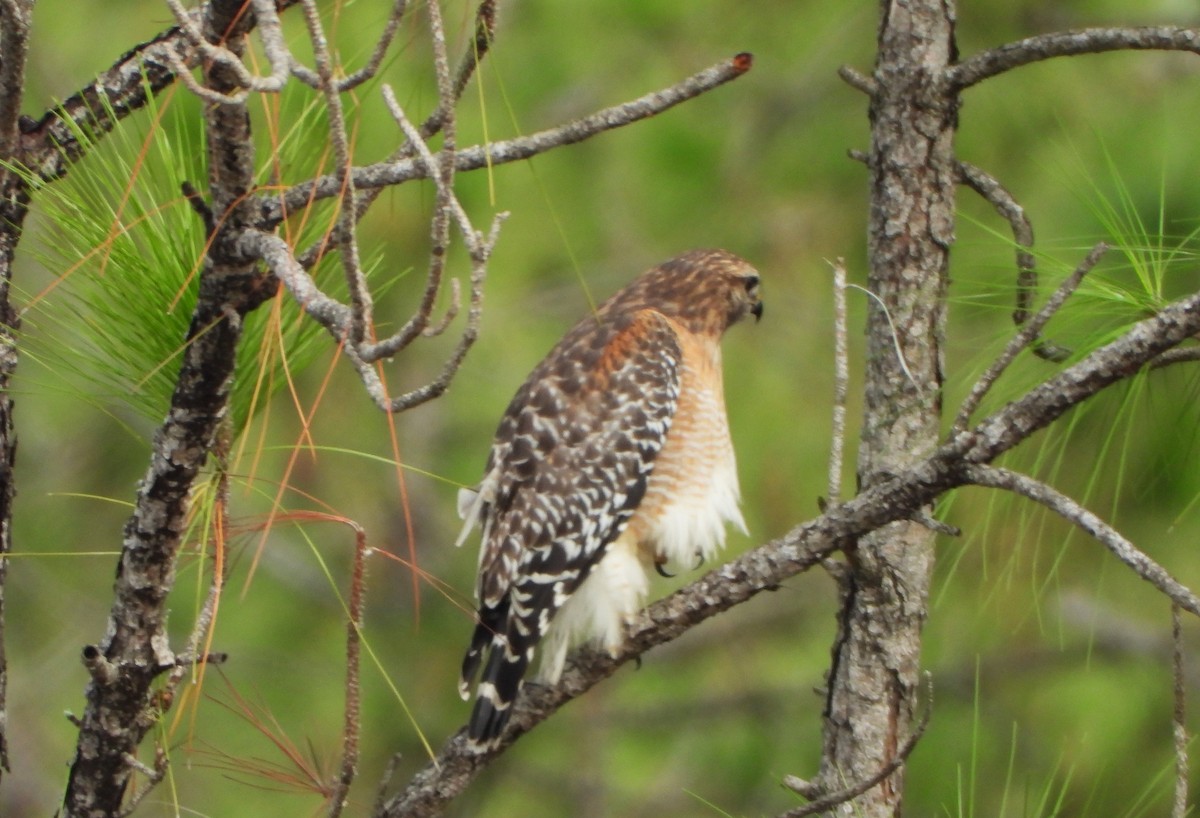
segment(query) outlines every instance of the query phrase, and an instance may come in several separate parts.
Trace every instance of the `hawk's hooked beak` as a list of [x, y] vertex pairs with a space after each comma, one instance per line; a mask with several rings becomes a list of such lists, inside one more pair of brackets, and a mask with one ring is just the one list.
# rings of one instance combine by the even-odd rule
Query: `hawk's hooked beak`
[[763, 314], [764, 308], [763, 302], [760, 300], [755, 302], [750, 309], [750, 313], [755, 316], [756, 322], [760, 321]]

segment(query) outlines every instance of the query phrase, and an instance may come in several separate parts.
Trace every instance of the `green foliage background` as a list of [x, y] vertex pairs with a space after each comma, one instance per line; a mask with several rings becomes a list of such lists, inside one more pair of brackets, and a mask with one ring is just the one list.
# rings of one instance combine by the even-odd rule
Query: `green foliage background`
[[[523, 376], [577, 317], [640, 270], [691, 246], [723, 246], [752, 260], [763, 273], [768, 311], [760, 326], [735, 328], [726, 342], [727, 392], [752, 537], [732, 537], [733, 555], [813, 515], [824, 489], [831, 392], [830, 258], [846, 257], [854, 281], [864, 282], [866, 174], [845, 152], [867, 146], [866, 98], [836, 79], [839, 64], [871, 68], [877, 4], [828, 0], [614, 0], [605, 3], [522, 0], [503, 5], [496, 46], [462, 105], [461, 145], [531, 132], [658, 88], [741, 50], [755, 53], [755, 69], [739, 81], [654, 119], [524, 163], [459, 177], [461, 197], [481, 226], [494, 211], [511, 210], [490, 269], [482, 338], [446, 397], [394, 420], [405, 477], [399, 487], [388, 424], [341, 363], [324, 386], [333, 351], [325, 335], [301, 337], [285, 310], [295, 397], [277, 370], [270, 405], [241, 393], [233, 497], [232, 579], [222, 602], [213, 646], [231, 657], [168, 716], [172, 773], [139, 814], [265, 815], [317, 813], [320, 797], [263, 769], [287, 763], [265, 732], [286, 737], [328, 770], [337, 756], [343, 676], [343, 595], [354, 537], [340, 524], [291, 522], [286, 512], [331, 511], [361, 523], [372, 546], [420, 563], [419, 599], [408, 567], [379, 553], [372, 558], [365, 635], [378, 661], [364, 664], [364, 749], [352, 814], [366, 813], [389, 755], [403, 753], [393, 785], [404, 783], [427, 753], [466, 719], [454, 686], [468, 624], [475, 547], [456, 548], [455, 487], [478, 479], [495, 421]], [[60, 187], [42, 192], [16, 283], [30, 305], [17, 403], [21, 452], [8, 615], [12, 771], [0, 789], [0, 814], [48, 814], [61, 793], [76, 731], [61, 713], [83, 707], [79, 648], [102, 638], [116, 550], [165, 395], [188, 300], [168, 308], [202, 249], [202, 231], [178, 193], [178, 180], [204, 181], [195, 103], [182, 91], [126, 124]], [[1027, 505], [975, 489], [953, 497], [942, 510], [965, 536], [942, 542], [924, 657], [935, 687], [932, 726], [909, 764], [909, 815], [1162, 815], [1170, 792], [1169, 605], [1094, 543]], [[785, 774], [811, 775], [820, 755], [821, 686], [837, 610], [831, 582], [818, 574], [800, 577], [647, 656], [522, 740], [451, 811], [480, 816], [773, 815], [798, 803], [778, 783]], [[1173, 294], [1196, 289], [1195, 117], [1200, 81], [1194, 55], [1142, 53], [1073, 58], [1031, 67], [966, 92], [958, 153], [997, 175], [1026, 207], [1034, 223], [1044, 286], [1052, 287], [1102, 238], [1118, 246], [1048, 332], [1081, 354]], [[1007, 460], [1089, 503], [1191, 586], [1200, 584], [1196, 375], [1186, 365], [1144, 377], [1068, 418]], [[963, 190], [953, 275], [946, 406], [953, 407], [1010, 336], [1015, 268], [1008, 230], [980, 200]], [[166, 7], [152, 1], [43, 3], [37, 5], [26, 112], [36, 115], [170, 22]], [[963, 54], [1039, 32], [1083, 25], [1198, 22], [1188, 2], [961, 2], [959, 42]], [[408, 317], [424, 270], [431, 191], [414, 185], [386, 194], [363, 224], [363, 248], [385, 293], [377, 313], [382, 326]], [[383, 78], [417, 119], [433, 106], [424, 28], [410, 17]], [[298, 181], [321, 166], [323, 119], [300, 97], [282, 100], [284, 182]], [[373, 84], [356, 95], [357, 157], [381, 159], [399, 139]], [[75, 265], [136, 175], [131, 200], [149, 214], [107, 260]], [[337, 37], [346, 63], [357, 66], [389, 4], [361, 0], [338, 7]], [[182, 641], [203, 591], [205, 554], [192, 549], [183, 562], [172, 626]], [[408, 352], [387, 369], [394, 387], [418, 385], [437, 371], [453, 337]], [[1054, 364], [1023, 359], [990, 399], [995, 406], [1054, 371]], [[472, 5], [453, 0], [445, 11], [457, 44], [470, 32]], [[861, 371], [863, 295], [852, 293], [852, 370]], [[264, 185], [273, 180], [266, 113], [258, 112]], [[264, 340], [249, 342], [241, 383], [253, 384]], [[247, 701], [267, 731], [235, 713]], [[134, 167], [149, 134], [147, 171]], [[315, 236], [326, 208], [302, 229]]]

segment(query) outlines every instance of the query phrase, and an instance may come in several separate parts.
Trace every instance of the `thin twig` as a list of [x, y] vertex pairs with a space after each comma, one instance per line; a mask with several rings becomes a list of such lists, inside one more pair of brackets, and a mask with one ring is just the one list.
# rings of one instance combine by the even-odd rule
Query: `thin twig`
[[1016, 258], [1018, 271], [1017, 288], [1017, 305], [1013, 315], [1014, 324], [1022, 325], [1027, 319], [1037, 283], [1036, 272], [1036, 260], [1030, 250], [1034, 243], [1034, 235], [1032, 225], [1025, 210], [1010, 192], [997, 179], [973, 164], [959, 159], [955, 166], [960, 182], [966, 185], [992, 205], [996, 212], [1009, 223], [1016, 246]]
[[1038, 313], [1010, 340], [1004, 349], [988, 369], [976, 382], [961, 406], [952, 428], [956, 433], [966, 429], [972, 415], [990, 389], [1023, 349], [1036, 339], [1047, 322], [1062, 306], [1079, 285], [1084, 277], [1100, 260], [1108, 248], [1106, 244], [1098, 243], [1089, 253], [1069, 277], [1062, 282]]
[[[431, 249], [425, 289], [415, 313], [400, 329], [384, 342], [361, 347], [360, 354], [365, 361], [373, 362], [383, 357], [389, 357], [407, 346], [427, 328], [443, 280], [448, 252], [451, 215], [456, 208], [461, 209], [453, 192], [456, 131], [453, 109], [455, 100], [446, 50], [445, 36], [437, 0], [429, 2], [430, 23], [439, 96], [439, 108], [448, 111], [441, 123], [443, 137], [442, 148], [437, 158], [433, 157], [419, 131], [408, 119], [388, 85], [383, 86], [383, 95], [390, 112], [408, 139], [407, 148], [417, 153], [434, 181], [436, 190], [433, 216], [431, 220]], [[464, 236], [471, 236], [475, 230], [468, 221], [462, 225]]]
[[497, 0], [481, 0], [476, 12], [476, 24], [475, 33], [455, 73], [454, 91], [453, 95], [456, 99], [460, 97], [484, 56], [488, 53], [495, 35]]
[[432, 382], [392, 399], [386, 408], [392, 412], [401, 412], [437, 397], [444, 393], [463, 362], [467, 353], [477, 339], [482, 312], [483, 288], [487, 273], [487, 263], [498, 238], [500, 226], [508, 216], [508, 212], [501, 212], [494, 217], [491, 229], [486, 238], [478, 237], [467, 243], [472, 256], [471, 293], [467, 324], [454, 351], [444, 364], [440, 373]]
[[376, 796], [370, 815], [378, 815], [383, 812], [389, 786], [403, 757], [401, 753], [395, 753], [389, 759], [383, 774], [380, 779], [377, 789]]
[[840, 500], [845, 434], [846, 404], [848, 392], [849, 371], [847, 335], [847, 312], [846, 293], [847, 279], [844, 258], [838, 257], [832, 266], [833, 281], [834, 339], [834, 387], [830, 457], [828, 469], [827, 502], [835, 506]]
[[393, 5], [383, 32], [377, 41], [374, 49], [364, 66], [353, 73], [345, 77], [337, 83], [338, 90], [344, 92], [353, 89], [376, 75], [389, 48], [394, 39], [407, 5], [405, 0], [393, 0]]
[[168, 765], [166, 753], [161, 746], [155, 746], [155, 763], [153, 769], [131, 755], [126, 755], [125, 762], [131, 768], [143, 774], [147, 779], [145, 784], [130, 795], [117, 813], [115, 818], [127, 818], [135, 812], [145, 798], [165, 777]]
[[1174, 740], [1176, 781], [1174, 789], [1173, 818], [1183, 818], [1187, 813], [1189, 781], [1188, 737], [1186, 721], [1186, 682], [1180, 609], [1178, 605], [1172, 605], [1173, 674], [1174, 682], [1173, 736]]
[[[838, 805], [848, 802], [878, 785], [888, 778], [904, 765], [928, 727], [932, 711], [931, 701], [927, 706], [916, 729], [906, 740], [889, 762], [882, 767], [877, 773], [853, 785], [828, 795], [819, 797], [805, 805], [781, 814], [778, 818], [802, 818], [829, 810]], [[784, 779], [784, 786], [808, 798], [813, 791], [813, 786], [808, 782], [793, 776], [789, 776]]]
[[[997, 179], [973, 164], [959, 160], [954, 164], [961, 183], [965, 184], [992, 205], [998, 214], [1009, 222], [1016, 246], [1016, 261], [1018, 270], [1016, 286], [1016, 306], [1013, 313], [1013, 321], [1019, 328], [1027, 321], [1036, 291], [1038, 281], [1035, 256], [1030, 250], [1034, 242], [1032, 225], [1024, 209], [1015, 198]], [[1070, 358], [1071, 350], [1035, 337], [1031, 349], [1036, 356], [1054, 362], [1062, 362]]]
[[1092, 28], [1049, 33], [1027, 38], [976, 54], [951, 67], [947, 72], [947, 79], [952, 87], [961, 90], [994, 76], [1019, 67], [1051, 58], [1120, 50], [1173, 50], [1200, 53], [1200, 29], [1158, 25], [1158, 27], [1132, 27]]
[[[495, 18], [495, 0], [483, 0], [477, 12], [477, 29], [476, 36], [460, 63], [456, 76], [454, 102], [458, 100], [479, 63], [488, 51], [494, 34]], [[336, 247], [340, 238], [337, 225], [332, 234], [315, 242], [297, 257], [304, 269], [311, 269], [332, 248]], [[427, 140], [441, 131], [447, 113], [440, 101], [438, 107], [419, 128], [423, 140]], [[358, 190], [355, 207], [357, 219], [361, 219], [386, 187], [378, 186]], [[411, 141], [406, 139], [404, 143], [386, 159], [384, 164], [391, 164], [413, 157], [414, 149]], [[287, 203], [281, 201], [286, 211]]]
[[1149, 366], [1153, 369], [1163, 368], [1174, 364], [1200, 361], [1200, 346], [1191, 346], [1187, 347], [1180, 347], [1166, 351], [1151, 362]]
[[236, 91], [220, 91], [200, 83], [193, 77], [180, 57], [173, 51], [167, 52], [166, 57], [173, 70], [188, 89], [197, 96], [213, 104], [235, 104], [244, 101], [250, 93], [277, 93], [285, 86], [294, 60], [285, 43], [274, 0], [252, 0], [255, 20], [271, 70], [269, 76], [255, 76], [245, 65], [238, 55], [221, 44], [210, 42], [205, 38], [197, 21], [178, 0], [165, 0], [185, 36], [200, 52], [207, 61], [222, 65], [231, 71], [236, 78]]
[[877, 84], [874, 79], [860, 72], [856, 69], [848, 65], [844, 65], [838, 68], [838, 75], [842, 80], [855, 89], [860, 91], [868, 96], [874, 96], [877, 90]]
[[1192, 591], [1172, 577], [1166, 570], [1095, 514], [1075, 501], [1044, 483], [1028, 476], [999, 467], [975, 464], [964, 467], [967, 483], [1010, 491], [1045, 506], [1086, 532], [1108, 549], [1139, 576], [1172, 600], [1176, 605], [1200, 617], [1200, 599]]
[[340, 189], [340, 206], [337, 218], [339, 255], [348, 289], [351, 312], [350, 332], [346, 342], [350, 345], [360, 345], [369, 337], [373, 323], [373, 301], [359, 258], [355, 201], [355, 190], [351, 173], [352, 159], [341, 98], [334, 75], [333, 61], [315, 0], [302, 0], [304, 16], [314, 54], [320, 90], [323, 96], [327, 113], [328, 130]]

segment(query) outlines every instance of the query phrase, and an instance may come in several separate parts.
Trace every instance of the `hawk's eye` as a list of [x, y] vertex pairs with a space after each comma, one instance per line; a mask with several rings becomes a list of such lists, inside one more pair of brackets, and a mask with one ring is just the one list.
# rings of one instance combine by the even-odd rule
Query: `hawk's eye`
[[743, 279], [745, 288], [748, 293], [754, 294], [757, 290], [760, 280], [759, 275], [749, 275]]

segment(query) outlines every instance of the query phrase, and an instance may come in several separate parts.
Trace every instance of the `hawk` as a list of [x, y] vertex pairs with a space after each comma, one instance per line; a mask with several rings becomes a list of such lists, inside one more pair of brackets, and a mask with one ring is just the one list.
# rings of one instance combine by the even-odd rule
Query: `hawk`
[[483, 526], [476, 589], [479, 604], [476, 626], [462, 665], [459, 692], [467, 700], [473, 678], [484, 663], [467, 734], [474, 748], [484, 749], [497, 744], [536, 648], [543, 646], [541, 680], [553, 684], [559, 679], [569, 646], [592, 638], [615, 654], [648, 592], [647, 567], [709, 559], [724, 545], [726, 522], [746, 531], [740, 510], [735, 458], [724, 405], [720, 341], [727, 328], [748, 316], [762, 317], [758, 272], [744, 260], [724, 250], [698, 250], [682, 254], [642, 274], [573, 327], [526, 379], [508, 406], [498, 427], [479, 487], [459, 491], [459, 512], [465, 522], [459, 545], [475, 525]]

